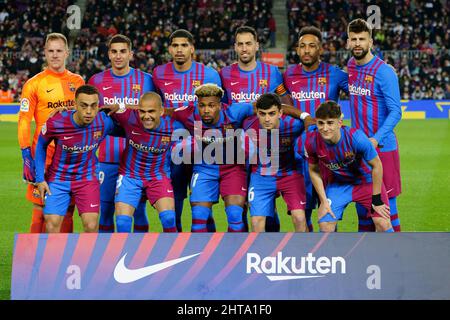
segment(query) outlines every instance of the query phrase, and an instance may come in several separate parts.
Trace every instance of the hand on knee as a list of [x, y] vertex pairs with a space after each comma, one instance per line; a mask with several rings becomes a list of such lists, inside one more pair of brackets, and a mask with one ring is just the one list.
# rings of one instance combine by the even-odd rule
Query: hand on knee
[[390, 220], [385, 218], [377, 217], [378, 218], [373, 218], [373, 221], [375, 225], [377, 233], [378, 232], [384, 232], [389, 231], [393, 228]]

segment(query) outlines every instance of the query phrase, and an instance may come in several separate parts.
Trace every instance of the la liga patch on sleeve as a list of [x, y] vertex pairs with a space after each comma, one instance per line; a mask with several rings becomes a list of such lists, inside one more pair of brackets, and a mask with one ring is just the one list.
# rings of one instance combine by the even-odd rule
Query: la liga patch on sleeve
[[22, 98], [20, 104], [20, 111], [24, 112], [28, 112], [29, 110], [29, 100], [26, 98]]

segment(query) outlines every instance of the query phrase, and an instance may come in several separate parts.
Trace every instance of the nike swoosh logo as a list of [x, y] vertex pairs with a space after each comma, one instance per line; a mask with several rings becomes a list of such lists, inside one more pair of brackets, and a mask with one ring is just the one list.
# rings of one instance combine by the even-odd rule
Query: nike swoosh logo
[[231, 84], [232, 86], [238, 84], [240, 82], [231, 82]]
[[100, 206], [98, 205], [100, 204], [92, 205], [94, 204], [90, 204], [90, 207], [93, 208]]
[[327, 156], [325, 155], [318, 155], [319, 158], [323, 158]]
[[108, 86], [110, 87], [103, 87], [103, 90], [107, 90], [112, 88], [112, 86]]
[[305, 205], [306, 203], [307, 202], [300, 201], [300, 202], [301, 205]]
[[393, 188], [392, 188], [387, 191], [385, 192], [387, 193], [391, 193], [389, 192], [393, 191]]
[[301, 81], [293, 81], [292, 84], [294, 85], [299, 82]]
[[127, 253], [119, 260], [114, 270], [114, 277], [117, 282], [122, 283], [131, 283], [168, 268], [199, 255], [202, 253], [199, 253], [167, 261], [160, 263], [137, 269], [130, 269], [125, 266], [125, 260]]
[[46, 90], [47, 93], [49, 93], [55, 89], [53, 88], [54, 89]]
[[141, 135], [143, 134], [133, 131], [132, 130], [132, 134], [137, 135]]
[[243, 191], [247, 191], [247, 189], [243, 188], [242, 186], [241, 189]]
[[166, 86], [171, 84], [174, 82], [164, 82], [165, 87]]
[[173, 190], [167, 190], [168, 193], [173, 193]]
[[73, 136], [69, 136], [69, 137], [64, 136], [63, 139], [64, 140], [68, 140], [73, 138]]

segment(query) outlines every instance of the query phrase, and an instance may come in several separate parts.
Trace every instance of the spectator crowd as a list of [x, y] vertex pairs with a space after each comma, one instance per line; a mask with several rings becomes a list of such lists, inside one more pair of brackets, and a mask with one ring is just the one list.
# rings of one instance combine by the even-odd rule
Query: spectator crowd
[[[173, 0], [140, 1], [96, 0], [86, 1], [86, 7], [82, 9], [81, 30], [69, 30], [66, 24], [68, 16], [67, 9], [72, 3], [66, 0], [46, 1], [38, 2], [29, 0], [13, 1], [0, 1], [0, 81], [1, 97], [18, 101], [24, 82], [43, 68], [43, 44], [46, 34], [53, 32], [61, 32], [67, 35], [73, 52], [67, 67], [87, 79], [94, 74], [108, 67], [108, 60], [106, 42], [110, 36], [120, 32], [130, 37], [133, 42], [134, 57], [133, 66], [149, 72], [157, 65], [167, 62], [170, 58], [168, 51], [168, 38], [172, 31], [181, 28], [191, 31], [195, 38], [196, 60], [218, 69], [233, 62], [232, 51], [228, 50], [233, 47], [235, 29], [239, 26], [245, 24], [255, 27], [258, 33], [261, 46], [265, 48], [274, 45], [273, 32], [275, 28], [271, 0], [199, 0], [195, 1]], [[386, 1], [338, 0], [322, 1], [288, 0], [286, 4], [288, 12], [289, 40], [287, 59], [288, 64], [299, 62], [294, 49], [299, 29], [306, 25], [315, 25], [323, 30], [325, 55], [322, 60], [344, 66], [349, 55], [340, 55], [345, 49], [347, 23], [356, 17], [366, 17], [365, 8], [370, 4], [376, 4], [380, 7], [382, 25], [380, 30], [375, 30], [374, 39], [378, 50], [384, 51], [384, 58], [395, 67], [399, 75], [402, 97], [406, 99], [450, 99], [450, 58], [448, 48], [450, 42], [448, 1], [406, 1], [400, 0]], [[417, 50], [413, 55], [408, 50]]]

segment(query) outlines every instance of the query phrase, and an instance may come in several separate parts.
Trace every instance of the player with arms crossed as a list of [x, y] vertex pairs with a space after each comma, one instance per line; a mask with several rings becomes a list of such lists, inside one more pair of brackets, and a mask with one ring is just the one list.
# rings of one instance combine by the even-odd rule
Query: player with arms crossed
[[[256, 59], [256, 55], [259, 48], [259, 44], [256, 30], [249, 26], [241, 26], [235, 30], [235, 40], [234, 49], [238, 58], [237, 62], [221, 69], [220, 74], [223, 86], [225, 90], [224, 102], [228, 104], [245, 102], [250, 103], [255, 102], [263, 93], [275, 93], [282, 97], [282, 101], [286, 104], [291, 105], [292, 103], [283, 84], [283, 78], [277, 66], [268, 64], [260, 61]], [[280, 222], [275, 210], [274, 216], [267, 216], [266, 231], [280, 231]], [[246, 221], [246, 211], [244, 220]]]
[[153, 92], [147, 92], [140, 98], [137, 111], [123, 108], [111, 116], [125, 129], [127, 142], [120, 164], [116, 195], [116, 224], [118, 232], [130, 232], [133, 214], [139, 203], [143, 193], [158, 212], [164, 232], [177, 232], [175, 216], [175, 208], [172, 183], [170, 177], [171, 149], [176, 141], [172, 141], [172, 134], [176, 135], [175, 130], [184, 128], [180, 123], [165, 115], [160, 96]]
[[[301, 29], [299, 33], [297, 52], [300, 59], [300, 64], [289, 66], [283, 76], [284, 80], [284, 84], [291, 96], [294, 106], [299, 109], [305, 111], [314, 117], [316, 110], [320, 104], [328, 100], [333, 100], [337, 102], [341, 91], [348, 92], [348, 74], [337, 67], [325, 62], [320, 61], [320, 57], [323, 52], [322, 43], [322, 35], [319, 29], [313, 26], [306, 26]], [[309, 230], [314, 231], [311, 220], [312, 210], [317, 206], [317, 196], [314, 191], [309, 175], [308, 164], [302, 157], [298, 157], [299, 165], [303, 165], [303, 172], [305, 180], [305, 185], [307, 197], [306, 211], [306, 217]], [[306, 138], [306, 132], [301, 135], [303, 145]], [[304, 150], [300, 150], [300, 154], [304, 154]], [[322, 174], [327, 172], [323, 169]]]
[[[280, 98], [276, 94], [268, 93], [260, 96], [256, 102], [256, 108], [257, 120], [254, 116], [244, 121], [244, 128], [252, 146], [253, 153], [257, 158], [257, 164], [252, 166], [252, 170], [248, 195], [252, 227], [253, 232], [264, 232], [266, 217], [272, 215], [274, 210], [274, 201], [277, 193], [281, 193], [291, 215], [294, 226], [296, 232], [308, 232], [304, 210], [306, 202], [305, 186], [301, 167], [297, 167], [294, 150], [296, 138], [300, 136], [304, 129], [303, 121], [283, 115]], [[267, 160], [273, 157], [277, 157], [277, 163]], [[262, 152], [267, 158], [262, 161]]]
[[[45, 198], [45, 205], [43, 209], [46, 223], [46, 229], [48, 233], [56, 233], [60, 232], [62, 220], [73, 197], [82, 221], [85, 232], [98, 232], [98, 216], [100, 205], [99, 181], [97, 175], [97, 160], [96, 152], [101, 142], [107, 134], [112, 134], [115, 127], [114, 122], [104, 112], [98, 113], [99, 95], [98, 91], [94, 86], [84, 85], [77, 89], [75, 96], [75, 110], [61, 112], [48, 119], [42, 128], [36, 148], [36, 182], [42, 202]], [[51, 164], [45, 172], [45, 167], [47, 148], [51, 141], [55, 141], [55, 153]]]
[[[48, 118], [49, 114], [57, 108], [63, 107], [72, 108], [74, 104], [75, 90], [85, 83], [82, 77], [69, 71], [65, 67], [65, 62], [68, 57], [69, 53], [66, 37], [62, 34], [58, 33], [52, 33], [47, 35], [44, 48], [45, 59], [47, 64], [47, 68], [27, 81], [23, 87], [19, 113], [18, 128], [18, 134], [19, 144], [22, 151], [23, 165], [23, 178], [28, 182], [35, 183], [35, 166], [34, 157], [35, 149], [41, 129]], [[43, 203], [36, 186], [29, 183], [26, 198], [33, 203], [32, 218], [30, 232], [35, 233], [45, 232], [45, 222], [43, 212]], [[61, 231], [65, 233], [73, 231], [73, 222], [72, 217], [74, 209], [74, 205], [71, 205], [63, 222]], [[46, 165], [50, 165], [54, 152], [54, 145], [53, 143], [48, 146]], [[31, 146], [30, 145], [31, 123], [34, 118], [36, 124], [36, 128]]]
[[[311, 179], [320, 201], [318, 212], [319, 225], [321, 232], [335, 232], [337, 221], [342, 220], [343, 212], [350, 202], [356, 202], [364, 207], [374, 222], [377, 231], [394, 232], [390, 220], [387, 192], [383, 183], [383, 167], [375, 149], [371, 142], [361, 130], [347, 127], [342, 125], [342, 115], [340, 107], [336, 102], [330, 100], [320, 105], [316, 112], [317, 128], [307, 132], [305, 148], [305, 154], [308, 159]], [[319, 167], [319, 162], [323, 164], [330, 172], [329, 180], [325, 190]]]
[[[200, 63], [193, 61], [193, 55], [195, 50], [193, 41], [194, 41], [193, 35], [188, 31], [183, 29], [178, 29], [171, 34], [169, 38], [169, 52], [172, 57], [172, 62], [156, 67], [153, 72], [153, 77], [154, 83], [163, 100], [163, 104], [165, 108], [178, 108], [183, 106], [187, 106], [192, 103], [196, 103], [196, 98], [193, 91], [199, 86], [205, 83], [214, 83], [221, 87], [221, 81], [218, 72], [212, 68]], [[174, 188], [175, 204], [178, 231], [182, 231], [181, 218], [184, 200], [187, 196], [187, 188], [189, 181], [189, 169], [183, 165], [172, 165], [172, 180]], [[208, 219], [208, 231], [215, 231], [215, 224], [212, 215]]]
[[[398, 78], [393, 68], [378, 57], [373, 55], [370, 49], [373, 45], [372, 30], [368, 23], [361, 19], [355, 19], [348, 26], [348, 40], [347, 44], [353, 56], [348, 62], [350, 104], [352, 127], [360, 129], [367, 135], [377, 151], [383, 165], [384, 174], [383, 179], [389, 198], [389, 202], [392, 224], [396, 233], [401, 230], [397, 207], [397, 197], [401, 192], [400, 162], [398, 144], [394, 129], [401, 118], [401, 108]], [[370, 231], [371, 221], [365, 221], [360, 218], [366, 217], [366, 211], [360, 206], [356, 206], [360, 220], [360, 224], [365, 223], [366, 231]]]
[[[131, 67], [130, 62], [133, 56], [131, 40], [124, 35], [116, 34], [108, 41], [108, 56], [111, 63], [111, 68], [94, 75], [90, 79], [88, 83], [96, 87], [100, 93], [100, 106], [117, 104], [138, 105], [140, 96], [144, 93], [150, 91], [154, 91], [154, 87], [151, 75]], [[101, 184], [100, 188], [101, 208], [99, 227], [99, 232], [114, 232], [115, 190], [121, 156], [126, 144], [126, 139], [119, 137], [108, 136], [100, 145], [99, 150], [99, 176]], [[134, 214], [134, 232], [148, 232], [148, 222], [145, 203], [145, 200], [138, 205]]]

